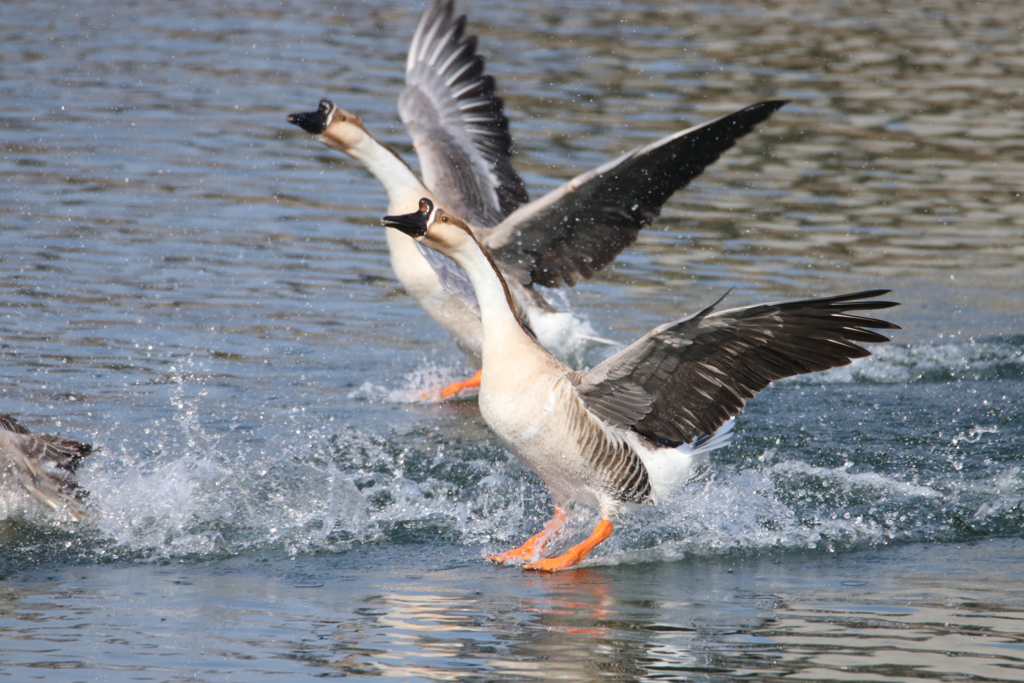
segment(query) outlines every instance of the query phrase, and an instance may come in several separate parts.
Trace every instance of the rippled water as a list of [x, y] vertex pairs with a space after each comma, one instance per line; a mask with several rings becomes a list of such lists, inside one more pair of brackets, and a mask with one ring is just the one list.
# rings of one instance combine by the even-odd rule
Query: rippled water
[[[734, 2], [667, 5], [655, 2], [461, 2], [507, 104], [519, 168], [535, 196], [629, 148], [764, 98], [792, 101], [668, 204], [657, 224], [605, 272], [566, 295], [564, 304], [621, 343], [730, 289], [734, 304], [887, 286], [904, 305], [889, 316], [905, 328], [874, 357], [828, 374], [778, 383], [753, 402], [737, 421], [735, 442], [670, 503], [627, 519], [583, 570], [550, 577], [488, 566], [482, 556], [520, 541], [550, 512], [544, 488], [501, 450], [470, 401], [436, 407], [406, 401], [418, 388], [464, 372], [454, 346], [398, 288], [390, 272], [379, 219], [387, 202], [374, 178], [283, 121], [326, 96], [361, 114], [373, 132], [405, 154], [411, 150], [395, 114], [407, 46], [421, 3], [82, 3], [0, 6], [0, 408], [33, 426], [91, 440], [101, 448], [82, 476], [91, 493], [92, 520], [78, 526], [25, 510], [0, 522], [0, 673], [13, 679], [253, 681], [272, 676], [359, 676], [411, 680], [727, 680], [1023, 679], [1024, 375], [1024, 6], [934, 2]], [[573, 528], [581, 533], [594, 519], [579, 510]]]

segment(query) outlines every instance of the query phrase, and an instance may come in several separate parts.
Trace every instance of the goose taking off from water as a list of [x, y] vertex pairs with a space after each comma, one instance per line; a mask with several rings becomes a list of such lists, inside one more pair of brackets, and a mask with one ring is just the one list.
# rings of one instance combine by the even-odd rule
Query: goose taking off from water
[[0, 413], [0, 492], [6, 499], [17, 488], [23, 490], [52, 510], [67, 510], [76, 521], [82, 517], [83, 505], [87, 492], [76, 483], [75, 473], [82, 459], [92, 453], [92, 446], [70, 438], [64, 438], [30, 431], [22, 425], [11, 415]]
[[[781, 107], [784, 101], [766, 101], [658, 140], [577, 177], [532, 203], [510, 160], [511, 141], [501, 99], [496, 96], [493, 78], [484, 73], [484, 61], [476, 52], [476, 37], [464, 35], [465, 15], [455, 18], [452, 0], [433, 0], [422, 16], [410, 46], [406, 71], [406, 86], [399, 100], [400, 117], [411, 135], [423, 174], [422, 182], [398, 154], [371, 136], [360, 118], [324, 99], [316, 111], [289, 115], [287, 120], [315, 136], [319, 141], [360, 161], [386, 187], [389, 215], [414, 212], [422, 196], [468, 220], [478, 239], [504, 271], [518, 313], [544, 346], [565, 359], [587, 336], [580, 321], [556, 311], [533, 287], [571, 286], [605, 267], [655, 219], [669, 196], [689, 183], [741, 137]], [[393, 270], [403, 286], [452, 337], [475, 365], [480, 366], [481, 330], [472, 289], [458, 268], [394, 230], [387, 237]], [[451, 386], [449, 394], [476, 384], [472, 381]]]
[[[481, 414], [507, 448], [540, 477], [552, 492], [556, 518], [521, 547], [490, 558], [500, 562], [527, 561], [526, 568], [553, 571], [573, 566], [611, 533], [613, 520], [622, 504], [657, 502], [687, 473], [678, 446], [689, 444], [699, 447], [740, 411], [748, 399], [777, 379], [850, 364], [851, 359], [871, 355], [858, 343], [890, 341], [872, 329], [899, 329], [894, 323], [849, 313], [885, 309], [898, 304], [874, 299], [889, 290], [869, 290], [841, 296], [758, 305], [717, 311], [717, 302], [702, 311], [661, 326], [587, 372], [573, 371], [541, 347], [515, 316], [504, 277], [465, 223], [423, 198], [417, 213], [383, 218], [385, 224], [450, 257], [462, 267], [473, 284], [480, 305], [482, 328], [482, 378], [479, 397]], [[565, 507], [574, 501], [598, 508], [601, 519], [591, 536], [557, 558], [535, 559], [564, 518]]]

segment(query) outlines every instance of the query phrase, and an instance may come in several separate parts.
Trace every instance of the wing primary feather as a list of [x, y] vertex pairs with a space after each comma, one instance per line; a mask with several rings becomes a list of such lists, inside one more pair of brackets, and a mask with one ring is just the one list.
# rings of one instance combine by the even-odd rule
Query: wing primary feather
[[[746, 401], [777, 379], [846, 365], [871, 353], [857, 343], [887, 342], [889, 338], [872, 330], [900, 328], [893, 323], [869, 317], [848, 315], [848, 310], [865, 311], [891, 308], [897, 303], [875, 299], [889, 290], [869, 290], [835, 297], [798, 300], [720, 310], [716, 309], [722, 298], [693, 315], [659, 327], [589, 371], [580, 374], [576, 381], [581, 399], [605, 421], [629, 427], [658, 442], [689, 443], [703, 433], [712, 433], [745, 406]], [[628, 392], [628, 404], [615, 399], [618, 391]]]
[[728, 115], [671, 135], [628, 153], [572, 180], [509, 216], [485, 241], [498, 262], [515, 270], [528, 272], [531, 283], [545, 286], [572, 285], [582, 277], [588, 277], [604, 267], [637, 238], [639, 231], [651, 223], [671, 195], [688, 184], [756, 125], [778, 110], [786, 102], [775, 100], [756, 104]]

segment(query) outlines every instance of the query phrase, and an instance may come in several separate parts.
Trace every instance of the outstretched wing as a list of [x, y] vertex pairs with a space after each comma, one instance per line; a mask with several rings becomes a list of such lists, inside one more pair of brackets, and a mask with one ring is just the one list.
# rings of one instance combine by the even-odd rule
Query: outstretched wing
[[12, 415], [0, 414], [0, 466], [10, 468], [18, 482], [28, 491], [55, 510], [62, 501], [82, 501], [87, 494], [83, 489], [78, 488], [74, 475], [82, 459], [92, 452], [92, 446], [73, 439], [33, 432], [24, 427]]
[[668, 445], [687, 444], [703, 434], [712, 434], [731, 417], [738, 413], [749, 399], [773, 381], [790, 376], [824, 370], [849, 364], [852, 359], [871, 355], [858, 343], [890, 341], [871, 329], [900, 329], [896, 324], [850, 313], [889, 308], [899, 304], [874, 299], [890, 290], [871, 290], [841, 296], [758, 305], [715, 312], [715, 304], [696, 314], [656, 328], [635, 343], [590, 370], [576, 375], [577, 389], [589, 409], [609, 423], [629, 428]]
[[422, 16], [413, 38], [407, 59], [406, 86], [399, 100], [400, 115], [413, 140], [425, 183], [449, 209], [474, 225], [493, 227], [528, 198], [524, 185], [510, 163], [511, 141], [501, 99], [496, 96], [494, 78], [484, 73], [484, 60], [476, 51], [476, 36], [464, 36], [465, 16], [454, 17], [453, 0], [432, 0]]
[[514, 274], [524, 284], [537, 284], [550, 287], [575, 284], [580, 278], [588, 278], [611, 262], [626, 247], [635, 241], [640, 230], [650, 224], [660, 213], [662, 206], [674, 192], [684, 187], [744, 135], [784, 105], [785, 101], [766, 101], [692, 128], [671, 135], [628, 153], [570, 181], [538, 200], [516, 211], [484, 238], [484, 245], [506, 272]]

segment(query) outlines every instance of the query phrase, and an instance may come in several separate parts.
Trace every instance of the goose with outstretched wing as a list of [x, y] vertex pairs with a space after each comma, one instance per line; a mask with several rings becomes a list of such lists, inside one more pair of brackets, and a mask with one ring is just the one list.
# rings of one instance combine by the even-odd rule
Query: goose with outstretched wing
[[[384, 217], [383, 224], [445, 254], [463, 268], [477, 293], [482, 321], [482, 373], [479, 400], [481, 414], [506, 447], [543, 480], [553, 494], [555, 519], [522, 546], [491, 558], [500, 562], [525, 562], [526, 568], [553, 571], [575, 565], [611, 533], [613, 521], [623, 505], [650, 503], [668, 496], [673, 486], [687, 477], [696, 458], [725, 443], [724, 433], [748, 399], [777, 379], [846, 365], [871, 353], [860, 344], [889, 341], [875, 329], [899, 329], [895, 324], [861, 314], [898, 305], [878, 298], [888, 290], [870, 290], [844, 295], [718, 310], [718, 304], [659, 327], [589, 371], [570, 370], [538, 344], [515, 313], [506, 278], [478, 242], [469, 225], [423, 198], [416, 213]], [[540, 558], [545, 545], [564, 522], [566, 507], [575, 501], [598, 509], [601, 519], [591, 536], [556, 558]]]
[[[391, 149], [372, 137], [360, 117], [324, 99], [316, 111], [289, 115], [288, 120], [316, 137], [319, 141], [360, 161], [386, 187], [389, 214], [413, 212], [422, 196], [464, 218], [507, 275], [516, 310], [544, 346], [564, 359], [595, 339], [585, 323], [547, 303], [534, 286], [570, 286], [604, 268], [656, 218], [667, 199], [713, 163], [740, 138], [779, 109], [785, 101], [766, 101], [665, 137], [626, 154], [568, 182], [532, 203], [522, 181], [510, 163], [511, 141], [502, 102], [476, 48], [476, 37], [465, 35], [465, 16], [455, 16], [453, 0], [433, 0], [424, 12], [413, 37], [407, 61], [405, 88], [399, 99], [399, 113], [412, 138], [422, 172], [422, 179]], [[454, 339], [475, 365], [479, 366], [481, 331], [472, 290], [461, 271], [440, 255], [420, 248], [403, 234], [390, 230], [387, 238], [393, 269], [402, 285]], [[441, 395], [450, 395], [477, 384], [477, 378], [448, 387]]]

